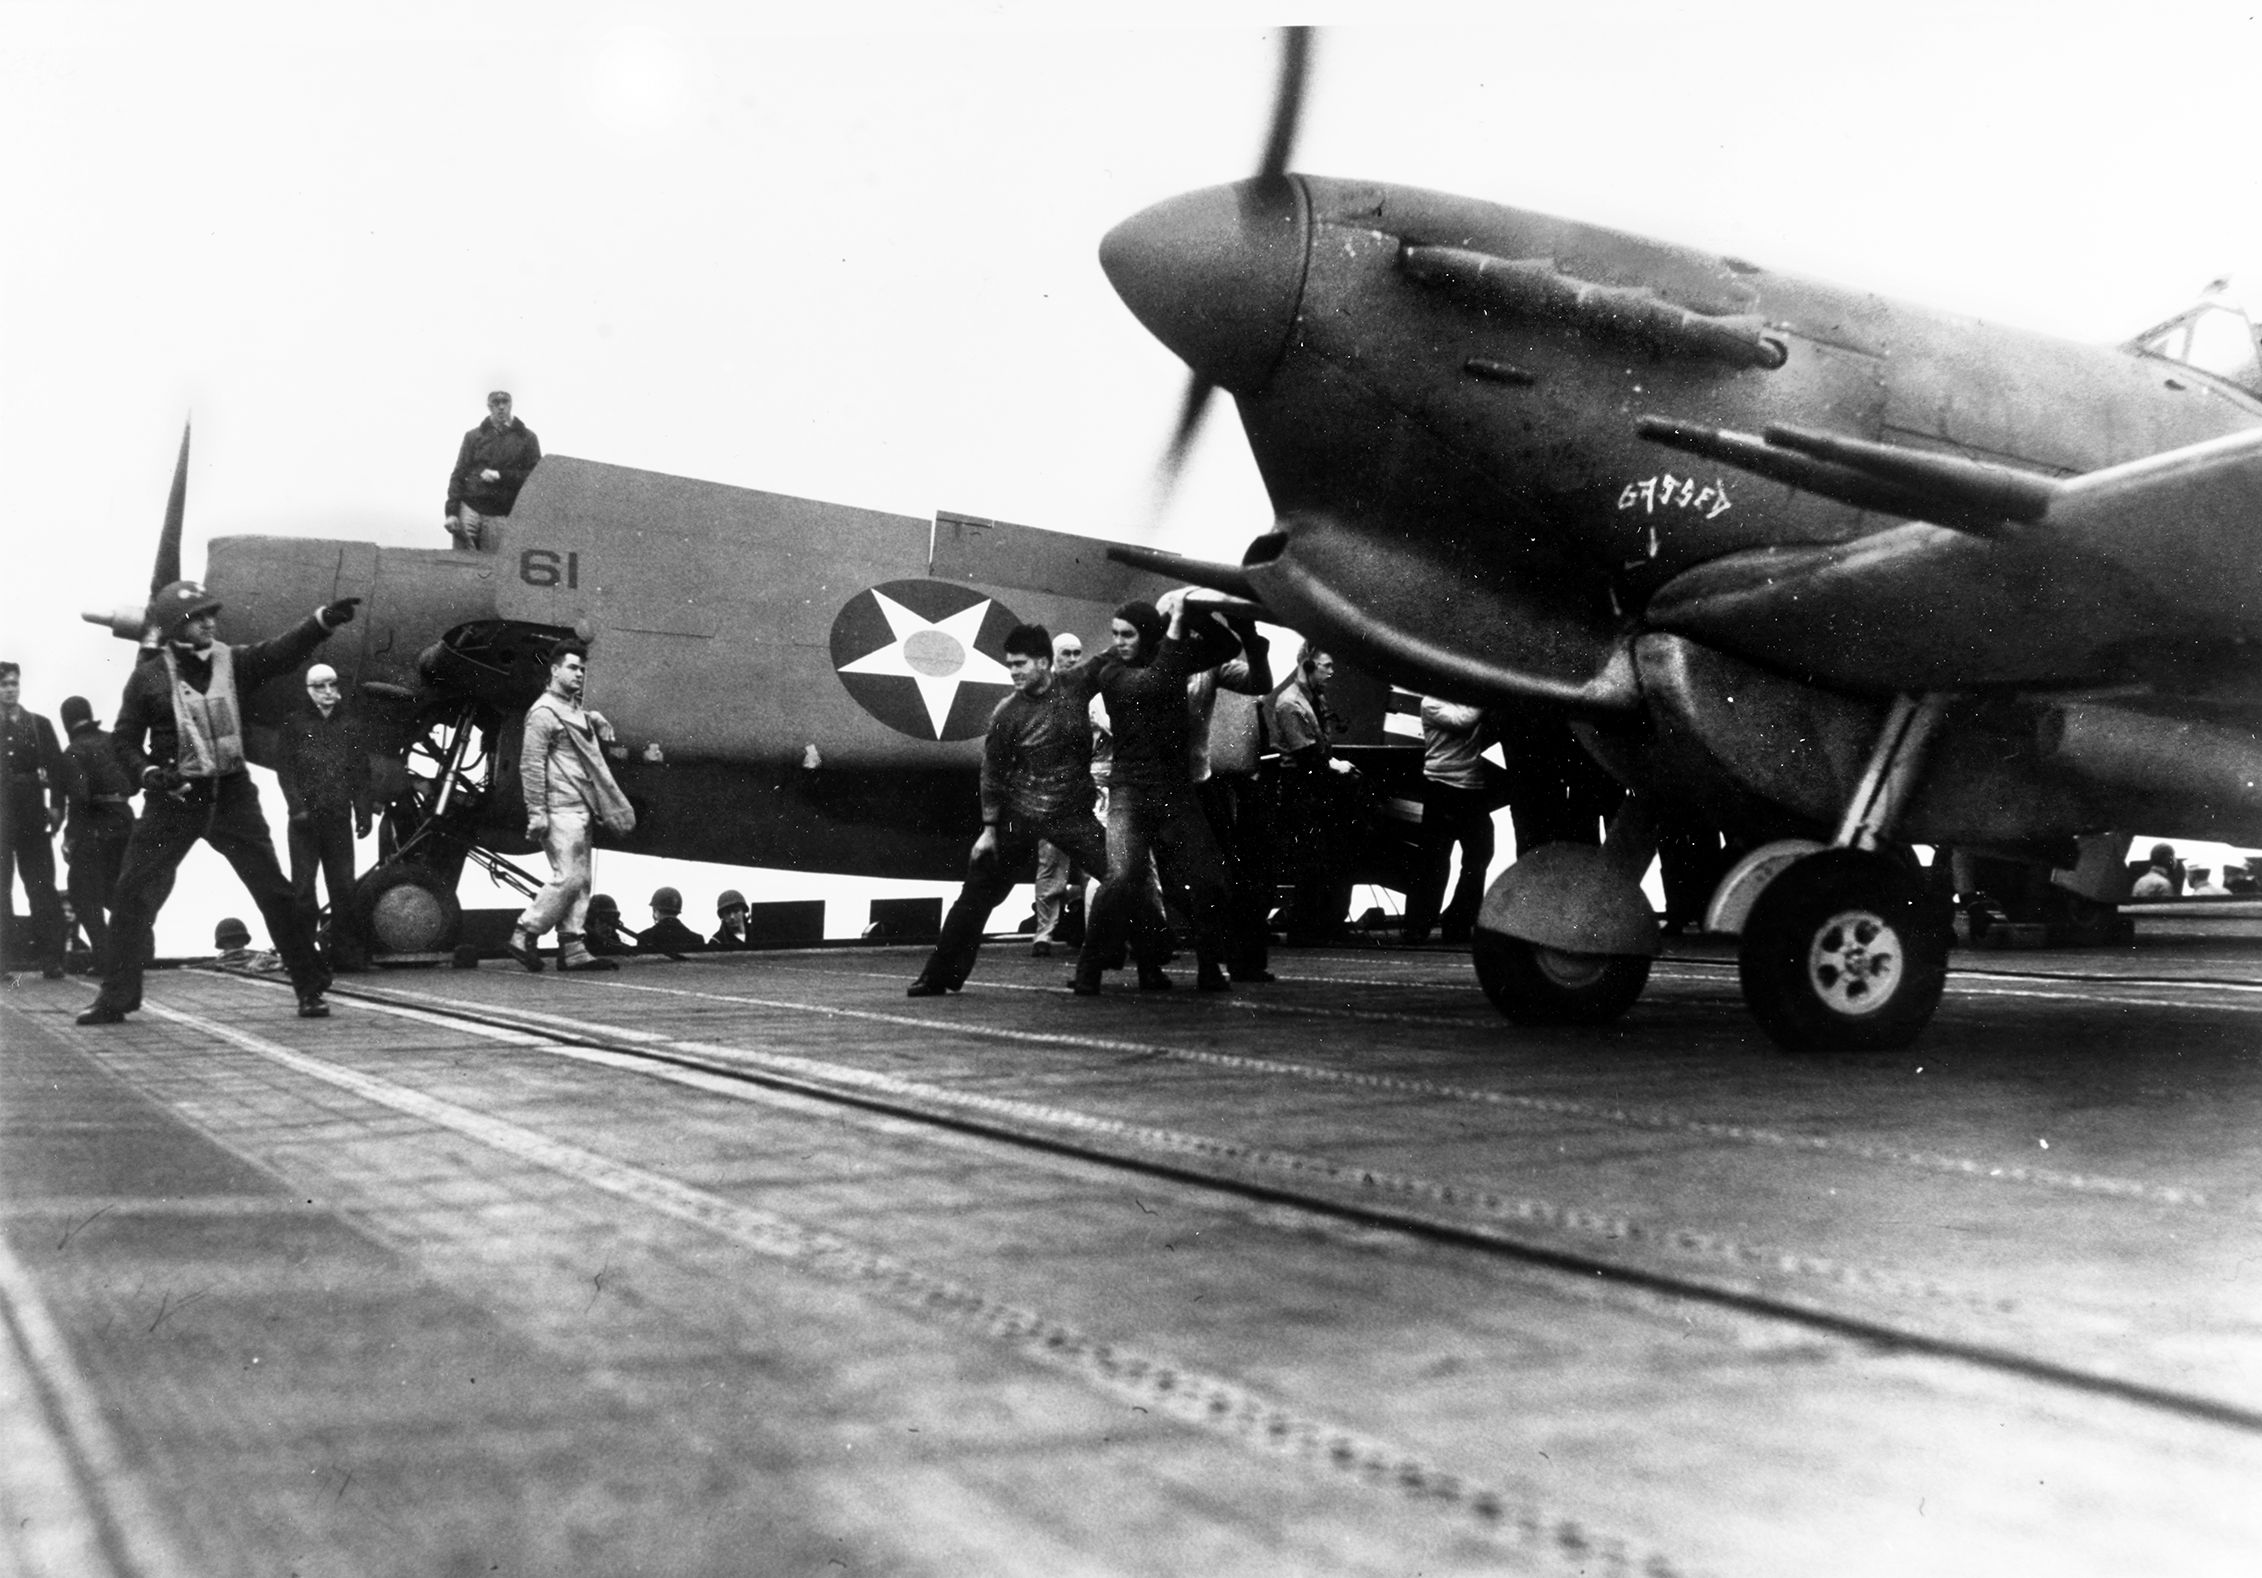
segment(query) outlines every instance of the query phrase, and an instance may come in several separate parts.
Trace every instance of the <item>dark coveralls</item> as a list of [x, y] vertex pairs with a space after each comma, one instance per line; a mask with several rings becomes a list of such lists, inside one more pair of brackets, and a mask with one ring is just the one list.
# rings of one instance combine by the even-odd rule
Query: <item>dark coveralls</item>
[[[20, 872], [30, 906], [34, 954], [43, 971], [62, 970], [66, 928], [55, 884], [49, 809], [61, 810], [65, 803], [61, 750], [49, 719], [19, 707], [5, 725], [4, 757], [0, 763], [0, 897], [12, 915], [14, 877]], [[0, 938], [0, 952], [13, 939]]]
[[1234, 655], [1233, 638], [1206, 620], [1188, 625], [1186, 638], [1162, 637], [1150, 662], [1135, 666], [1106, 654], [1068, 672], [1070, 690], [1105, 697], [1114, 737], [1107, 830], [1108, 875], [1094, 901], [1078, 978], [1097, 982], [1099, 962], [1120, 945], [1144, 893], [1147, 861], [1154, 858], [1166, 888], [1182, 888], [1189, 894], [1198, 962], [1207, 970], [1223, 968], [1228, 890], [1224, 863], [1190, 777], [1187, 683], [1192, 676]]
[[[145, 789], [143, 809], [131, 836], [112, 903], [110, 964], [95, 1006], [125, 1012], [140, 1007], [143, 972], [153, 950], [153, 924], [180, 864], [200, 838], [227, 859], [258, 908], [294, 985], [302, 997], [325, 989], [328, 981], [311, 933], [300, 922], [290, 883], [280, 868], [250, 772], [240, 769], [218, 777], [186, 780], [177, 790]], [[168, 668], [160, 659], [142, 662], [126, 684], [115, 722], [112, 744], [119, 764], [135, 782], [143, 782], [146, 768], [177, 769], [179, 749]], [[231, 647], [239, 708], [264, 682], [297, 669], [330, 633], [320, 620], [311, 617], [287, 633], [256, 645]], [[199, 689], [210, 685], [211, 659], [178, 655], [183, 678]]]
[[[468, 505], [481, 517], [508, 517], [521, 488], [542, 457], [538, 437], [515, 416], [506, 427], [500, 428], [485, 420], [464, 434], [448, 485], [445, 514], [452, 519], [459, 515], [461, 506]], [[488, 468], [499, 472], [499, 480], [489, 483], [479, 474]], [[492, 550], [494, 544], [482, 535], [482, 545]]]
[[309, 935], [316, 934], [319, 915], [316, 882], [318, 872], [327, 891], [332, 912], [331, 945], [334, 955], [344, 946], [352, 928], [344, 921], [355, 882], [355, 823], [366, 824], [371, 812], [372, 786], [365, 728], [343, 700], [326, 716], [311, 701], [289, 718], [280, 732], [277, 770], [290, 818], [287, 835], [294, 900]]
[[1093, 811], [1095, 792], [1091, 774], [1090, 690], [1067, 681], [1074, 668], [1057, 675], [1044, 692], [1033, 698], [1017, 690], [995, 708], [985, 738], [980, 787], [984, 826], [996, 835], [995, 858], [970, 860], [967, 877], [943, 924], [938, 943], [919, 980], [951, 989], [961, 986], [972, 968], [990, 915], [1016, 884], [1033, 874], [1039, 839], [1056, 845], [1087, 873], [1104, 875], [1109, 870], [1107, 838]]
[[676, 916], [666, 916], [660, 918], [638, 935], [637, 951], [643, 953], [660, 953], [679, 958], [685, 954], [706, 951], [707, 943]]
[[68, 861], [68, 890], [75, 915], [91, 946], [95, 974], [105, 974], [111, 961], [108, 915], [134, 823], [131, 802], [135, 785], [115, 759], [110, 735], [90, 720], [74, 729], [64, 755], [64, 780], [70, 810], [64, 845]]

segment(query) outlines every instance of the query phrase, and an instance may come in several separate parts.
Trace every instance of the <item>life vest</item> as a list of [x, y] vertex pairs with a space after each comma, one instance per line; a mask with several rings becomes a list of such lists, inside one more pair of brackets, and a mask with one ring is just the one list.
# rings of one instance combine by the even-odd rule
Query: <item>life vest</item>
[[163, 654], [170, 681], [177, 736], [176, 769], [186, 779], [215, 779], [244, 770], [246, 761], [240, 712], [233, 675], [231, 648], [216, 642], [211, 649], [212, 674], [207, 689], [201, 693], [182, 676], [176, 655], [168, 645]]

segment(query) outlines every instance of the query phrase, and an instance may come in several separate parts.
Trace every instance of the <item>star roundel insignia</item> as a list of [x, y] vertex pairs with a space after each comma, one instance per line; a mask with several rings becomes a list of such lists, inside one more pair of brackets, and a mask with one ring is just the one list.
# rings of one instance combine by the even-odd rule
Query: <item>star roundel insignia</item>
[[901, 580], [866, 589], [849, 600], [836, 617], [830, 633], [830, 654], [841, 683], [863, 709], [893, 730], [921, 740], [946, 741], [980, 737], [998, 702], [1012, 690], [1001, 651], [1004, 637], [1021, 620], [1001, 602], [969, 588], [937, 580]]

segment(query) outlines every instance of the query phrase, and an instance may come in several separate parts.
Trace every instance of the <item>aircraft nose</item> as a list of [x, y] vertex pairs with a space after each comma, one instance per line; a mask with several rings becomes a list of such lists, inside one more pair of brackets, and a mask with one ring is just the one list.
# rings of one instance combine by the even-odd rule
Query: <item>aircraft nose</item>
[[1236, 393], [1252, 393], [1266, 383], [1285, 348], [1301, 297], [1310, 223], [1302, 185], [1291, 178], [1274, 177], [1197, 190], [1167, 199], [1120, 223], [1102, 241], [1099, 261], [1113, 286], [1142, 324], [1201, 376]]

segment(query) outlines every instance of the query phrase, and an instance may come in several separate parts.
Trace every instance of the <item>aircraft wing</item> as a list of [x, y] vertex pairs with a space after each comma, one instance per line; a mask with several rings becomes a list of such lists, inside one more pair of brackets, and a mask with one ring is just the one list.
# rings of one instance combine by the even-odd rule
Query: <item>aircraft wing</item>
[[2072, 478], [2057, 479], [1887, 446], [1778, 429], [1763, 438], [1651, 421], [1644, 434], [1820, 493], [1920, 518], [1841, 545], [1748, 550], [1699, 565], [1661, 588], [1645, 611], [1648, 624], [1839, 687], [1866, 692], [2104, 683], [2136, 676], [2181, 653], [2234, 651], [2262, 639], [2262, 429], [2242, 432]]

